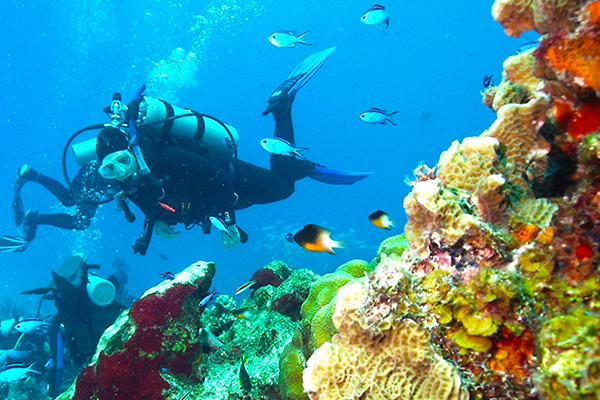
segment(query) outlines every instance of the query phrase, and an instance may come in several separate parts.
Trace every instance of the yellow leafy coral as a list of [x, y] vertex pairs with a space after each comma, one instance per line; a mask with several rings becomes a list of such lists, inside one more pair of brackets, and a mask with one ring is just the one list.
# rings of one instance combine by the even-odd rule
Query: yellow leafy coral
[[326, 343], [313, 353], [303, 373], [303, 386], [311, 400], [358, 399], [414, 399], [459, 400], [468, 399], [469, 394], [461, 385], [461, 379], [453, 365], [446, 361], [435, 352], [431, 345], [429, 332], [408, 317], [384, 329], [374, 330], [366, 321], [363, 305], [365, 294], [363, 284], [358, 282], [339, 289], [334, 322], [340, 333], [334, 336], [332, 343]]

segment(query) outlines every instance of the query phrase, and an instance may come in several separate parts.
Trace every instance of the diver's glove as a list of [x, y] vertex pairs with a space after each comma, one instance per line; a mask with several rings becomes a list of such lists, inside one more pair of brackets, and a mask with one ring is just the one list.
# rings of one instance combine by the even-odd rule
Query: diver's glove
[[178, 237], [180, 235], [180, 231], [175, 231], [174, 228], [162, 220], [156, 220], [155, 222], [154, 229], [156, 234], [164, 238], [171, 239]]
[[227, 226], [228, 230], [221, 232], [221, 237], [224, 248], [231, 248], [238, 244], [241, 240], [240, 233], [236, 225], [232, 224]]

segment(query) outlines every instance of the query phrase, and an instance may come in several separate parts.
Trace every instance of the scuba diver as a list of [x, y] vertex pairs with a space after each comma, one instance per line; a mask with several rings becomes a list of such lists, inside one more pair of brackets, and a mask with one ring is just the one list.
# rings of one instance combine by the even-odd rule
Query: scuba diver
[[[172, 228], [180, 222], [188, 229], [200, 224], [204, 233], [210, 233], [213, 226], [220, 231], [224, 247], [230, 247], [247, 240], [248, 235], [236, 225], [235, 211], [257, 204], [265, 204], [285, 199], [294, 192], [296, 181], [307, 177], [330, 184], [352, 184], [373, 174], [334, 170], [292, 155], [271, 151], [270, 170], [237, 159], [238, 133], [234, 128], [210, 116], [172, 105], [162, 100], [143, 95], [144, 85], [127, 107], [111, 107], [111, 124], [91, 126], [101, 130], [94, 142], [95, 146], [81, 146], [84, 151], [73, 150], [80, 160], [100, 160], [98, 173], [120, 190], [113, 197], [118, 199], [128, 221], [136, 220], [129, 209], [128, 201], [134, 203], [143, 213], [145, 217], [142, 233], [133, 246], [134, 253], [146, 254], [153, 230], [162, 237], [173, 238], [179, 234]], [[297, 93], [321, 67], [336, 48], [333, 47], [310, 56], [296, 67], [288, 77], [271, 95], [263, 115], [272, 114], [275, 121], [275, 138], [291, 146], [295, 143], [291, 114], [291, 107]], [[77, 132], [69, 141], [63, 153], [63, 170], [69, 183], [65, 165], [65, 152]], [[113, 101], [120, 100], [120, 94], [114, 94]]]
[[102, 333], [112, 324], [126, 307], [114, 300], [120, 283], [113, 276], [104, 279], [89, 272], [90, 270], [101, 268], [97, 265], [87, 264], [83, 255], [75, 254], [64, 261], [58, 272], [51, 270], [53, 279], [51, 284], [47, 287], [25, 291], [21, 294], [29, 294], [42, 295], [40, 306], [43, 300], [53, 300], [57, 310], [56, 314], [49, 320], [46, 337], [50, 350], [50, 361], [46, 363], [49, 368], [48, 380], [49, 386], [49, 394], [53, 397], [60, 393], [64, 368], [68, 359], [79, 368], [89, 361], [93, 355]]
[[[76, 193], [85, 193], [86, 198], [99, 200], [103, 195], [111, 192], [110, 182], [101, 177], [97, 172], [99, 165], [98, 161], [92, 160], [81, 167], [71, 183], [71, 188], [65, 186], [58, 181], [35, 170], [27, 163], [17, 170], [17, 177], [14, 187], [14, 196], [12, 206], [16, 226], [22, 225], [24, 236], [13, 236], [7, 235], [0, 238], [0, 252], [23, 252], [35, 237], [38, 225], [49, 225], [64, 229], [85, 230], [90, 224], [98, 208], [98, 204], [92, 201], [84, 201]], [[75, 212], [71, 214], [67, 213], [42, 214], [37, 211], [31, 210], [25, 211], [21, 194], [21, 190], [27, 182], [34, 182], [39, 184], [49, 192], [65, 207], [75, 207]]]

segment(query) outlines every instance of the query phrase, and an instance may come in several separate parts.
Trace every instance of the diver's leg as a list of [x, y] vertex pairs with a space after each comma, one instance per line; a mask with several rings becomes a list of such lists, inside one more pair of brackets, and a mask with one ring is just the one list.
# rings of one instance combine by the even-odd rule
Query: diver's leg
[[40, 184], [54, 196], [59, 200], [62, 205], [69, 207], [75, 205], [76, 199], [74, 195], [71, 190], [58, 181], [52, 178], [42, 174], [38, 172], [38, 178], [34, 181]]
[[234, 158], [232, 162], [234, 172], [233, 185], [233, 189], [237, 196], [237, 201], [235, 205], [236, 210], [242, 209], [248, 207], [253, 204], [265, 204], [275, 202], [289, 197], [294, 191], [294, 181], [286, 178], [282, 175], [274, 172]]

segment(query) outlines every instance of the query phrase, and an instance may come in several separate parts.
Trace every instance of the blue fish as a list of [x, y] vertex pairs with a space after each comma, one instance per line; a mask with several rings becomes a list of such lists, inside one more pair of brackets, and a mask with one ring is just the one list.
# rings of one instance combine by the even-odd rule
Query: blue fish
[[211, 301], [220, 293], [216, 292], [215, 291], [214, 287], [204, 298], [199, 301], [198, 305], [202, 312], [207, 307], [210, 302]]
[[233, 237], [233, 233], [227, 226], [223, 219], [220, 218], [215, 216], [210, 216], [209, 219], [212, 225], [216, 227], [219, 231], [226, 234], [230, 237]]
[[33, 318], [27, 318], [23, 319], [17, 323], [14, 327], [15, 330], [21, 333], [30, 333], [51, 326], [51, 323], [44, 322], [48, 317], [43, 318], [45, 319]]
[[284, 48], [292, 48], [296, 47], [296, 44], [301, 44], [309, 46], [313, 44], [305, 42], [301, 38], [305, 35], [311, 31], [307, 31], [297, 36], [293, 33], [294, 32], [281, 30], [272, 33], [269, 37], [269, 42], [277, 47]]
[[395, 126], [398, 126], [389, 118], [393, 115], [398, 113], [400, 111], [396, 111], [389, 113], [384, 110], [376, 108], [370, 108], [370, 109], [360, 114], [359, 118], [364, 122], [370, 124], [385, 124], [388, 122]]
[[389, 25], [389, 13], [385, 9], [385, 7], [377, 4], [375, 4], [367, 11], [363, 14], [360, 21], [368, 25], [375, 25], [381, 28], [384, 24], [386, 30]]
[[532, 49], [536, 49], [539, 43], [538, 41], [531, 41], [533, 42], [528, 42], [518, 47], [516, 51], [516, 54], [520, 54], [524, 52]]
[[272, 154], [290, 156], [296, 156], [302, 159], [306, 159], [300, 152], [301, 150], [310, 150], [305, 147], [298, 147], [293, 145], [289, 142], [281, 138], [277, 137], [273, 137], [271, 138], [267, 138], [260, 141], [261, 146], [270, 153]]
[[175, 279], [175, 274], [167, 271], [167, 272], [160, 273], [162, 279], [173, 280]]

